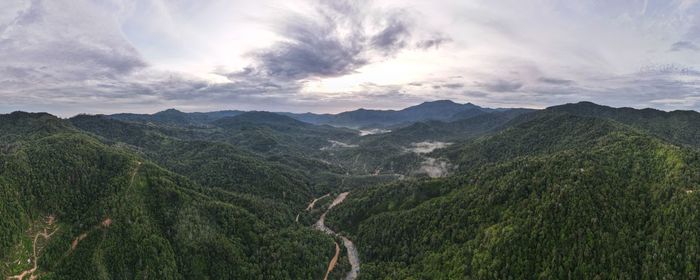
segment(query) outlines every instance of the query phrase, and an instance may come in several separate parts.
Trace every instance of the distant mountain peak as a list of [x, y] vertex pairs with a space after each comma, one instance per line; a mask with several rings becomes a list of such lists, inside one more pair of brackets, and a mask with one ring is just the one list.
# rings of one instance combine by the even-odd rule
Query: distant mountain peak
[[7, 116], [7, 117], [15, 119], [28, 118], [34, 118], [49, 117], [56, 118], [56, 117], [48, 113], [44, 112], [35, 112], [37, 113], [31, 112], [19, 111], [15, 111], [11, 113], [3, 116]]
[[181, 114], [185, 112], [183, 112], [173, 108], [171, 108], [155, 113], [156, 115], [161, 114]]
[[423, 104], [450, 104], [459, 105], [459, 104], [451, 100], [447, 99], [442, 99], [444, 100], [427, 101], [422, 103]]

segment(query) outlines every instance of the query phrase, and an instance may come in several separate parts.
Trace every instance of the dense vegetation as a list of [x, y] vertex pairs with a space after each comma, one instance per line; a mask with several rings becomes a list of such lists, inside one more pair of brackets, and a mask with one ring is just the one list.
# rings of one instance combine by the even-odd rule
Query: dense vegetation
[[[361, 255], [360, 279], [609, 279], [700, 278], [700, 130], [697, 112], [618, 109], [588, 103], [568, 104], [543, 110], [491, 109], [439, 100], [398, 111], [361, 110], [335, 115], [226, 111], [207, 113], [184, 113], [172, 109], [152, 115], [78, 116], [63, 120], [48, 114], [14, 113], [0, 116], [0, 277], [16, 275], [38, 265], [33, 275], [45, 279], [322, 279], [338, 242], [342, 251], [330, 279], [342, 279], [351, 268], [342, 240], [311, 228], [340, 192], [351, 192], [345, 201], [328, 212], [325, 225], [353, 240]], [[429, 159], [444, 161], [451, 168], [445, 177], [428, 179], [421, 169]], [[320, 123], [389, 128], [394, 131], [369, 135]], [[445, 144], [431, 153], [412, 150], [420, 142]], [[306, 209], [311, 199], [321, 197], [311, 209]]]
[[700, 147], [700, 113], [693, 111], [680, 111], [666, 112], [650, 108], [639, 110], [631, 108], [615, 108], [599, 105], [589, 102], [580, 102], [582, 103], [560, 105], [549, 108], [552, 111], [560, 111], [576, 115], [587, 116], [610, 119], [641, 129], [659, 137], [680, 145], [688, 145], [696, 147]]
[[[289, 191], [297, 191], [301, 183], [289, 178], [270, 178], [271, 182], [260, 181], [267, 167], [263, 163], [247, 165], [245, 170], [232, 170], [225, 187], [199, 179], [207, 174], [191, 174], [195, 181], [168, 171], [118, 145], [107, 145], [79, 131], [66, 122], [52, 117], [18, 113], [4, 117], [12, 120], [3, 123], [3, 139], [23, 139], [19, 141], [2, 141], [5, 148], [0, 161], [1, 219], [0, 259], [4, 260], [0, 275], [12, 275], [26, 268], [22, 264], [29, 256], [26, 246], [17, 246], [34, 237], [25, 232], [32, 224], [39, 224], [50, 216], [55, 217], [57, 231], [40, 255], [39, 268], [43, 277], [59, 279], [131, 278], [179, 279], [206, 278], [282, 279], [319, 278], [325, 271], [325, 263], [333, 255], [333, 245], [331, 237], [294, 224], [294, 214], [306, 198], [270, 194], [268, 198], [247, 191], [246, 185], [285, 184]], [[308, 190], [294, 195], [308, 194]]]
[[329, 214], [331, 227], [344, 229], [362, 246], [363, 268], [362, 279], [436, 278], [485, 278], [489, 279], [520, 278], [580, 279], [599, 278], [696, 278], [700, 276], [698, 244], [700, 240], [700, 218], [697, 213], [700, 183], [700, 156], [697, 152], [666, 143], [645, 133], [608, 120], [544, 111], [498, 134], [473, 141], [451, 151], [461, 167], [459, 174], [447, 179], [403, 182], [354, 192], [346, 203]]

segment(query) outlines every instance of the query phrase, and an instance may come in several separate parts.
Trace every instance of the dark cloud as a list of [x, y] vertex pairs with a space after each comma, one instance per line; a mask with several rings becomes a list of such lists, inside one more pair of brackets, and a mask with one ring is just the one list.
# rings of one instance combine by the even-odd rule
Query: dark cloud
[[691, 76], [695, 76], [700, 77], [700, 71], [697, 70], [691, 67], [686, 66], [677, 64], [649, 64], [651, 65], [646, 65], [640, 68], [639, 72], [636, 73], [636, 75], [641, 76], [655, 76], [672, 75]]
[[546, 84], [557, 85], [570, 85], [574, 84], [574, 81], [565, 79], [561, 79], [548, 77], [540, 77], [538, 80], [538, 81]]
[[498, 80], [481, 83], [477, 83], [478, 86], [492, 92], [514, 92], [520, 90], [524, 86], [522, 82], [518, 81], [512, 81], [502, 80]]
[[692, 51], [700, 51], [700, 47], [699, 47], [695, 44], [693, 42], [687, 41], [679, 41], [675, 43], [670, 47], [669, 51], [687, 51], [685, 50]]
[[[334, 77], [348, 74], [375, 60], [390, 56], [407, 47], [411, 34], [409, 15], [402, 11], [382, 11], [382, 14], [390, 14], [384, 18], [377, 18], [368, 1], [326, 1], [320, 0], [314, 15], [297, 15], [284, 21], [277, 33], [286, 39], [266, 49], [251, 53], [255, 61], [245, 72], [233, 73], [230, 77], [239, 77], [243, 75], [255, 75], [281, 80], [300, 80], [311, 77]], [[366, 30], [380, 30], [372, 34], [367, 34]]]
[[386, 53], [393, 53], [405, 47], [407, 38], [410, 36], [409, 28], [405, 22], [402, 14], [395, 14], [389, 18], [385, 24], [386, 27], [380, 32], [372, 37], [371, 40], [372, 47], [376, 48]]
[[464, 88], [464, 84], [462, 83], [447, 83], [439, 82], [437, 83], [432, 85], [432, 88], [435, 89], [439, 89], [443, 88], [450, 89], [457, 89]]
[[423, 49], [438, 48], [442, 45], [451, 41], [451, 39], [441, 34], [438, 34], [433, 36], [433, 38], [425, 40], [420, 41], [416, 43], [416, 47], [420, 49]]
[[441, 86], [451, 89], [456, 89], [463, 88], [465, 85], [462, 83], [446, 83], [448, 84], [444, 84]]
[[[367, 60], [362, 55], [365, 50], [363, 43], [365, 39], [359, 27], [353, 25], [357, 21], [355, 17], [356, 7], [349, 5], [322, 5], [318, 12], [322, 14], [321, 20], [299, 16], [289, 20], [280, 32], [288, 40], [276, 44], [270, 48], [255, 53], [256, 65], [246, 70], [248, 72], [258, 72], [271, 77], [294, 80], [301, 79], [311, 76], [327, 77], [348, 74], [358, 67], [366, 64]], [[350, 28], [350, 33], [344, 36], [339, 35], [339, 28]]]

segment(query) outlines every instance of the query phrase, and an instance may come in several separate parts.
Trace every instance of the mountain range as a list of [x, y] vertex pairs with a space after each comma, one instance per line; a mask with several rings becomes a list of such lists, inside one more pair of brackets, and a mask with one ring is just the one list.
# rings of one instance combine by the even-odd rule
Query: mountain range
[[700, 277], [700, 112], [608, 107], [586, 102], [559, 105], [540, 110], [511, 108], [492, 109], [447, 101], [432, 101], [397, 111], [358, 110], [336, 114], [299, 114], [256, 111], [222, 111], [206, 113], [186, 113], [172, 109], [153, 114], [79, 115], [65, 120], [46, 113], [16, 112], [0, 116], [0, 276], [24, 279], [506, 279], [672, 279]]
[[[431, 120], [446, 121], [460, 119], [497, 111], [503, 111], [509, 109], [493, 109], [480, 107], [470, 103], [459, 104], [449, 100], [439, 100], [437, 101], [427, 102], [400, 110], [372, 110], [362, 109], [334, 114], [296, 113], [281, 112], [277, 113], [305, 122], [318, 125], [325, 124], [353, 128], [382, 128], [403, 126], [418, 122]], [[171, 108], [154, 114], [115, 114], [109, 116], [115, 119], [124, 121], [151, 122], [161, 124], [190, 125], [206, 125], [223, 118], [235, 116], [244, 113], [243, 111], [233, 110], [199, 113], [185, 113]]]

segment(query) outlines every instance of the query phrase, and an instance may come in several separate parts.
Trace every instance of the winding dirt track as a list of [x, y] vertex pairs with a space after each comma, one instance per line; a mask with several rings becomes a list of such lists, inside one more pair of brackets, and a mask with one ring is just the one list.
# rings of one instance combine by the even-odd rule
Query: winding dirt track
[[329, 196], [330, 196], [330, 193], [327, 194], [318, 198], [316, 198], [311, 202], [309, 204], [305, 210], [308, 211], [312, 210], [317, 202], [317, 201]]
[[339, 256], [340, 252], [340, 248], [337, 242], [335, 244], [335, 254], [334, 256], [329, 263], [327, 271], [324, 277], [324, 280], [327, 280], [329, 275], [335, 267], [337, 263]]
[[[47, 240], [60, 229], [57, 227], [50, 233], [48, 233], [48, 227], [43, 229], [43, 232], [40, 232], [35, 235], [32, 246], [33, 248], [33, 268], [24, 271], [18, 275], [7, 277], [8, 280], [15, 279], [22, 280], [28, 275], [30, 280], [37, 279], [37, 275], [35, 273], [38, 267], [37, 245], [38, 238], [42, 237]], [[87, 231], [74, 238], [71, 243], [71, 247], [67, 253], [69, 254], [76, 249], [80, 241], [81, 241], [87, 237]], [[132, 172], [130, 177], [129, 188], [133, 185], [134, 180], [142, 164], [140, 161], [136, 161], [136, 166]], [[113, 222], [111, 218], [107, 218], [99, 225], [95, 226], [95, 228], [100, 228], [107, 229]], [[49, 216], [47, 223], [49, 227], [53, 225], [54, 221], [54, 216]], [[315, 203], [315, 200], [311, 203]]]
[[[360, 261], [358, 252], [352, 241], [345, 237], [338, 234], [329, 228], [325, 226], [325, 218], [329, 210], [343, 202], [350, 192], [345, 192], [340, 194], [339, 194], [328, 208], [321, 216], [319, 220], [312, 227], [330, 235], [340, 237], [343, 241], [343, 243], [347, 250], [347, 254], [351, 265], [351, 269], [345, 277], [346, 280], [353, 280], [357, 278], [360, 268]], [[337, 249], [336, 254], [329, 264], [329, 267], [325, 277], [333, 270], [337, 262], [339, 252]]]
[[25, 276], [29, 276], [29, 279], [36, 279], [37, 277], [35, 273], [38, 267], [38, 262], [39, 258], [37, 255], [37, 242], [40, 236], [47, 240], [60, 229], [57, 227], [50, 233], [48, 233], [48, 227], [50, 227], [53, 225], [54, 220], [53, 216], [48, 216], [48, 226], [43, 229], [43, 231], [36, 234], [33, 240], [32, 246], [33, 250], [32, 256], [33, 268], [26, 270], [21, 273], [17, 275], [8, 277], [7, 279], [15, 279], [22, 280]]

